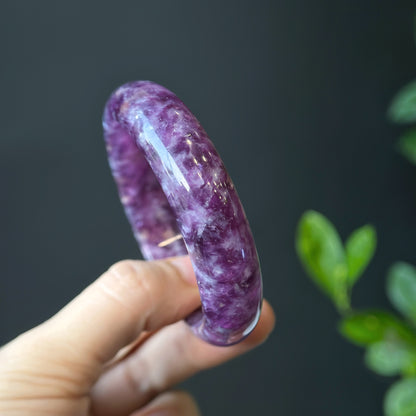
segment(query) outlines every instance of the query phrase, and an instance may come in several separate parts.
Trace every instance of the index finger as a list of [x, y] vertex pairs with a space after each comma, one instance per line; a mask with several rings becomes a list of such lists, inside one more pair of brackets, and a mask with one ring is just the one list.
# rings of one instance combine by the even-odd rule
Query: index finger
[[133, 341], [144, 330], [154, 330], [182, 319], [198, 307], [200, 300], [192, 267], [188, 257], [181, 257], [154, 261], [138, 261], [128, 260], [117, 263], [113, 266], [57, 314], [44, 324], [48, 337], [48, 342], [56, 345], [55, 354], [68, 354], [68, 349], [76, 352], [72, 359], [92, 363], [100, 371], [102, 364], [114, 356], [119, 349]]

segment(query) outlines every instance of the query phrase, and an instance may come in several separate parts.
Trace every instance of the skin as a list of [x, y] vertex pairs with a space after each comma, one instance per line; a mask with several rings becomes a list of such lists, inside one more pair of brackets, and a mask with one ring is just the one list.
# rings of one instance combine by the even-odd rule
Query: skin
[[199, 410], [193, 398], [186, 392], [170, 390], [172, 386], [200, 371], [218, 365], [250, 350], [264, 342], [274, 327], [274, 313], [269, 304], [264, 300], [261, 317], [257, 326], [243, 342], [230, 347], [213, 346], [196, 337], [182, 320], [201, 304], [193, 270], [188, 256], [154, 261], [141, 261], [125, 260], [114, 265], [65, 307], [46, 322], [21, 335], [0, 349], [0, 415], [5, 416], [134, 416], [200, 415]]

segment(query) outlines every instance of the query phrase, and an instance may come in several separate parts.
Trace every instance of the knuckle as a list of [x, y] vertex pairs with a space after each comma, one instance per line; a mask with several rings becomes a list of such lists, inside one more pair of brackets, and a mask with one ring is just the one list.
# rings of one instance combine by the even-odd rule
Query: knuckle
[[147, 272], [145, 263], [142, 261], [126, 260], [122, 260], [111, 266], [105, 276], [102, 282], [102, 287], [107, 294], [121, 303], [125, 305], [129, 305], [128, 300], [132, 298], [137, 299], [138, 295], [144, 302], [151, 302], [153, 290], [152, 285]]
[[171, 261], [168, 259], [164, 260], [160, 260], [155, 262], [155, 266], [157, 266], [159, 273], [168, 276], [174, 277], [173, 281], [174, 280], [179, 280], [180, 282], [180, 273], [177, 267], [173, 264], [172, 265]]
[[137, 270], [139, 266], [136, 265], [136, 263], [140, 263], [140, 261], [128, 260], [122, 260], [117, 262], [110, 267], [108, 271], [110, 274], [114, 275], [119, 278], [127, 279], [127, 278], [131, 279], [133, 277], [137, 274]]
[[132, 395], [140, 395], [144, 397], [152, 397], [158, 394], [159, 390], [150, 383], [144, 381], [146, 376], [147, 375], [151, 374], [151, 365], [149, 365], [148, 361], [143, 359], [138, 359], [137, 357], [133, 357], [132, 359], [125, 361], [124, 365], [121, 367], [122, 371], [122, 376], [124, 379], [126, 388], [129, 390]]
[[109, 268], [108, 272], [110, 276], [111, 282], [116, 287], [120, 286], [124, 290], [142, 290], [146, 279], [146, 273], [144, 265], [139, 261], [127, 260], [123, 260], [116, 263]]

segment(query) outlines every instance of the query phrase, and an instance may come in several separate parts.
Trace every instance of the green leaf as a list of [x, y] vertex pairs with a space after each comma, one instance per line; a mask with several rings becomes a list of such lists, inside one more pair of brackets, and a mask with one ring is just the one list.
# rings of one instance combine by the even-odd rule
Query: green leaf
[[408, 325], [393, 315], [387, 312], [378, 310], [371, 310], [352, 314], [342, 319], [339, 325], [339, 330], [344, 337], [356, 344], [362, 346], [367, 346], [384, 340], [391, 341], [399, 340], [411, 346], [416, 346], [416, 336]]
[[393, 265], [388, 273], [387, 284], [387, 293], [392, 304], [404, 315], [416, 324], [416, 268], [407, 263], [400, 262]]
[[375, 229], [371, 225], [366, 225], [356, 230], [355, 230], [347, 240], [345, 245], [348, 268], [348, 282], [351, 287], [362, 274], [372, 258], [376, 248], [376, 241], [377, 241]]
[[408, 131], [399, 139], [397, 147], [400, 153], [410, 161], [411, 163], [416, 164], [416, 128]]
[[384, 409], [386, 416], [416, 416], [416, 378], [407, 378], [394, 383], [387, 393], [384, 400]]
[[296, 241], [296, 247], [298, 255], [308, 273], [319, 287], [331, 298], [339, 310], [343, 311], [349, 308], [349, 303], [347, 281], [348, 270], [343, 246], [340, 238], [334, 226], [324, 216], [317, 212], [313, 211], [308, 211], [302, 217], [298, 225]]
[[392, 102], [388, 111], [388, 115], [391, 120], [397, 123], [411, 123], [416, 121], [416, 81], [413, 81], [401, 89], [394, 98]]
[[367, 348], [365, 358], [365, 362], [368, 367], [375, 372], [381, 375], [388, 376], [393, 376], [401, 373], [407, 375], [415, 375], [416, 367], [416, 350], [410, 347], [406, 343], [396, 340], [388, 340], [374, 343]]

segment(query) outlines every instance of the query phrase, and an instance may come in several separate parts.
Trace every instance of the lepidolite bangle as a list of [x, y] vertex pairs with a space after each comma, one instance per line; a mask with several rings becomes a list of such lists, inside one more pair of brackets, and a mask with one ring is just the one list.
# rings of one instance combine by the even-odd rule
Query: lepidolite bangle
[[147, 260], [189, 254], [197, 279], [202, 307], [186, 319], [194, 332], [204, 340], [217, 345], [231, 345], [244, 339], [255, 326], [259, 318], [262, 299], [262, 281], [258, 258], [253, 238], [244, 211], [232, 182], [216, 150], [198, 121], [184, 104], [168, 89], [149, 81], [138, 81], [123, 85], [112, 94], [106, 105], [103, 120], [104, 132], [110, 165], [119, 193], [120, 198], [143, 255]]

